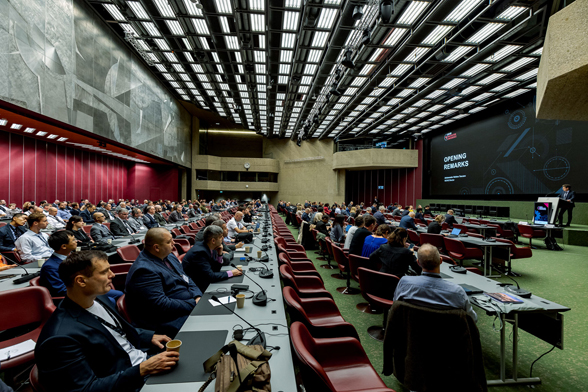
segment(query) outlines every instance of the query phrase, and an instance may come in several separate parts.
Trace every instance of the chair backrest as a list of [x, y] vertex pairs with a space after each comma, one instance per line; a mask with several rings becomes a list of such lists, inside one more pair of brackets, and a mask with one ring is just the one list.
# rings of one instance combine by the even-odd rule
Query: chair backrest
[[336, 391], [335, 387], [331, 383], [323, 367], [317, 359], [316, 347], [315, 340], [310, 333], [307, 327], [302, 322], [295, 322], [291, 324], [290, 333], [291, 342], [295, 353], [300, 363], [301, 368], [305, 385], [311, 385], [315, 391]]
[[410, 230], [407, 230], [409, 238], [411, 242], [417, 245], [420, 245], [420, 239], [419, 235], [416, 231], [412, 230], [408, 229]]
[[86, 234], [90, 235], [91, 231], [92, 225], [86, 225], [82, 226], [82, 227]]
[[29, 281], [29, 286], [34, 286], [39, 287], [41, 286], [40, 281], [40, 277], [36, 277]]
[[182, 233], [179, 229], [175, 228], [171, 230], [171, 233], [174, 238], [178, 236], [181, 236], [182, 234]]
[[299, 289], [296, 283], [296, 281], [292, 270], [289, 264], [284, 264], [279, 267], [280, 275], [283, 281], [285, 287], [286, 286], [291, 287], [297, 292], [299, 292]]
[[392, 301], [396, 287], [400, 279], [394, 275], [360, 267], [358, 271], [360, 287], [363, 296], [371, 304], [374, 299], [377, 301], [380, 298], [385, 300]]
[[135, 245], [127, 245], [121, 247], [117, 249], [117, 253], [122, 260], [126, 263], [132, 263], [136, 260], [140, 253], [140, 249]]
[[111, 264], [110, 266], [110, 270], [114, 273], [116, 274], [121, 273], [128, 273], [129, 270], [132, 265], [132, 263], [121, 263], [119, 264]]
[[43, 287], [37, 286], [29, 286], [29, 287], [14, 289], [0, 292], [0, 327], [0, 331], [4, 331], [29, 324], [38, 323], [44, 324], [53, 312], [55, 310], [55, 306], [51, 298], [49, 290]]
[[329, 236], [328, 236], [325, 238], [326, 248], [330, 256], [333, 257], [332, 241], [331, 240]]
[[184, 238], [179, 238], [181, 239], [174, 239], [174, 243], [177, 244], [184, 246], [190, 246], [190, 243], [188, 239]]
[[444, 238], [441, 234], [425, 233], [421, 233], [419, 239], [420, 237], [420, 244], [422, 245], [426, 243], [430, 244], [438, 248], [444, 248], [444, 242], [443, 238]]
[[460, 241], [455, 239], [444, 237], [444, 244], [447, 251], [450, 252], [458, 253], [462, 254], [466, 252], [465, 247], [465, 245]]
[[518, 229], [522, 237], [529, 238], [533, 236], [533, 228], [527, 225], [523, 225], [519, 224], [518, 227]]
[[127, 322], [132, 323], [128, 310], [126, 302], [125, 295], [123, 294], [122, 296], [117, 299], [117, 308], [119, 312], [120, 315], [124, 317]]
[[126, 283], [126, 279], [128, 274], [128, 272], [122, 272], [118, 273], [115, 273], [115, 275], [112, 279], [112, 284], [116, 290], [123, 291], [125, 290]]
[[285, 252], [283, 252], [278, 255], [278, 261], [280, 265], [282, 264], [286, 264], [290, 266], [291, 266], [291, 262], [289, 257], [287, 253]]
[[186, 253], [182, 254], [178, 257], [178, 259], [180, 262], [181, 263], [182, 263], [184, 258], [186, 255]]
[[36, 363], [31, 370], [29, 375], [29, 379], [31, 387], [34, 392], [46, 392], [46, 389], [40, 384], [39, 380], [38, 369], [36, 365]]
[[316, 229], [312, 229], [311, 232], [315, 241], [317, 241], [317, 237], [318, 231]]
[[457, 264], [451, 257], [444, 255], [440, 255], [442, 262], [445, 262], [452, 265], [457, 265]]
[[340, 270], [344, 271], [349, 267], [349, 263], [348, 258], [344, 253], [342, 248], [332, 243], [331, 242], [331, 247], [333, 254], [333, 256], [335, 261], [338, 265]]
[[294, 321], [298, 321], [303, 322], [306, 326], [310, 325], [310, 321], [308, 316], [302, 305], [301, 300], [297, 292], [291, 287], [287, 286], [283, 288], [283, 297], [286, 304], [290, 310], [290, 315], [293, 317]]

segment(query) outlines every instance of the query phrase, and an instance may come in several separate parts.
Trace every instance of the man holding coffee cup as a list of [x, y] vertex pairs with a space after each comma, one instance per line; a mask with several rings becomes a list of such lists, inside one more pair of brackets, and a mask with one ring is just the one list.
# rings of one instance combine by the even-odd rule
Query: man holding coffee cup
[[67, 295], [46, 323], [38, 339], [35, 350], [35, 358], [39, 373], [39, 380], [45, 390], [69, 391], [74, 390], [97, 391], [139, 391], [143, 385], [147, 376], [172, 369], [179, 359], [179, 352], [163, 352], [148, 358], [146, 350], [151, 345], [161, 350], [170, 338], [163, 335], [157, 335], [150, 331], [135, 328], [119, 315], [116, 309], [104, 294], [109, 293], [113, 276], [106, 254], [100, 251], [84, 251], [74, 253], [61, 263], [59, 270], [60, 277], [67, 287]]
[[242, 271], [238, 269], [234, 269], [229, 271], [220, 271], [223, 264], [222, 251], [223, 253], [223, 229], [216, 225], [211, 225], [204, 229], [203, 242], [198, 242], [188, 251], [183, 260], [183, 268], [187, 275], [192, 278], [198, 287], [205, 291], [210, 284], [231, 278], [231, 277], [242, 275]]

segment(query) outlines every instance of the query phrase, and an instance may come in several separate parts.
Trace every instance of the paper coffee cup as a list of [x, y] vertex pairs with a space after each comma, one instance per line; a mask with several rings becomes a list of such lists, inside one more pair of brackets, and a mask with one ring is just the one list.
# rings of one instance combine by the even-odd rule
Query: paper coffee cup
[[112, 239], [108, 239], [107, 242], [109, 245], [112, 243]]
[[242, 308], [244, 307], [245, 299], [245, 294], [237, 294], [235, 297], [237, 301], [237, 308]]
[[250, 253], [252, 249], [251, 247], [246, 247], [245, 249], [247, 253]]
[[43, 265], [45, 261], [45, 259], [39, 259], [37, 260], [38, 264], [38, 266], [40, 269]]
[[80, 252], [81, 251], [81, 247], [76, 247], [76, 252]]
[[262, 256], [262, 251], [258, 251], [257, 253], [257, 257], [259, 260]]
[[242, 272], [243, 266], [241, 265], [237, 265], [237, 267], [236, 265], [237, 269], [241, 270]]
[[166, 343], [166, 351], [174, 351], [179, 353], [183, 341], [175, 339], [177, 340], [172, 340]]

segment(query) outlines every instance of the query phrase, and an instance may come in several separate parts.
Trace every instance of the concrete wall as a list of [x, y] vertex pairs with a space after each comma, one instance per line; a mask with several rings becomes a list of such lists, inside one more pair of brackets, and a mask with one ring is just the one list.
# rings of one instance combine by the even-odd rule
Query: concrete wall
[[231, 158], [206, 155], [198, 155], [193, 158], [193, 169], [204, 170], [227, 171], [235, 171], [246, 172], [247, 170], [244, 166], [245, 163], [249, 163], [250, 167], [249, 171], [254, 172], [264, 172], [279, 173], [279, 161], [274, 159], [260, 158]]
[[[288, 139], [267, 139], [263, 140], [263, 157], [277, 159], [280, 168], [277, 194], [268, 194], [271, 203], [276, 203], [281, 199], [296, 203], [308, 200], [335, 202], [342, 202], [345, 194], [345, 170], [333, 170], [333, 159], [334, 145], [332, 139], [319, 141], [315, 139], [304, 141], [300, 147]], [[323, 157], [323, 159], [304, 161], [303, 158]], [[289, 163], [285, 161], [296, 161]]]
[[419, 155], [417, 150], [385, 149], [368, 149], [364, 150], [360, 150], [340, 152], [335, 153], [333, 157], [333, 169], [362, 170], [384, 169], [407, 168], [416, 168], [419, 164]]
[[264, 182], [249, 182], [241, 181], [243, 182], [221, 181], [211, 181], [197, 180], [195, 186], [199, 190], [226, 191], [261, 192], [278, 192], [278, 183]]

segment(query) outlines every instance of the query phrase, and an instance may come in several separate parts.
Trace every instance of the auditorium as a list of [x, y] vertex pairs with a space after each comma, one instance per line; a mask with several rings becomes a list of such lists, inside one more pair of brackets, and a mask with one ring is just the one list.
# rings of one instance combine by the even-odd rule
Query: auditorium
[[588, 0], [0, 0], [0, 392], [189, 392], [383, 392], [588, 391], [587, 323], [588, 197], [585, 148], [588, 143]]

